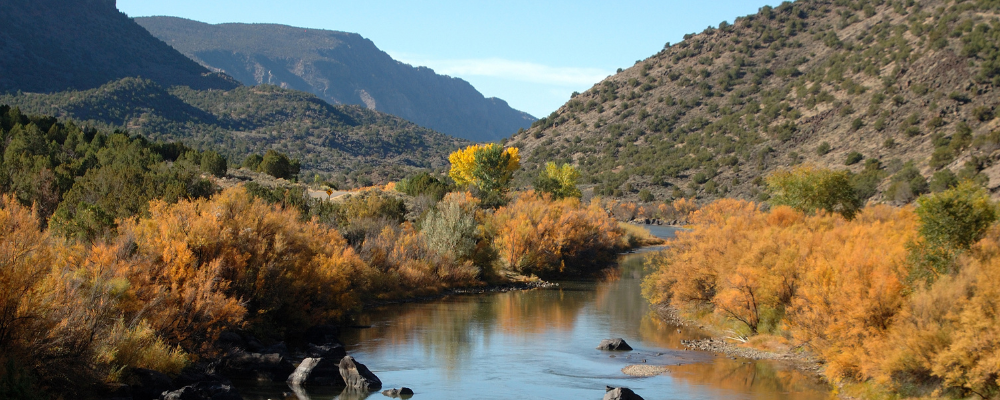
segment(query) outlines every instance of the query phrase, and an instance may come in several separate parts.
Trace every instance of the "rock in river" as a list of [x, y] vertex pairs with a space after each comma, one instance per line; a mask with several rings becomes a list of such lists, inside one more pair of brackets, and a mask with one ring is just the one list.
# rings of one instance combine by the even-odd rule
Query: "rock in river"
[[397, 389], [391, 389], [383, 391], [382, 394], [386, 396], [396, 398], [398, 397], [406, 399], [412, 397], [414, 393], [411, 389], [406, 387], [404, 387]]
[[345, 386], [346, 384], [340, 372], [340, 361], [345, 356], [341, 355], [340, 357], [329, 357], [307, 358], [303, 360], [292, 374], [288, 377], [287, 382], [290, 385]]
[[621, 387], [615, 388], [608, 387], [606, 393], [603, 398], [603, 400], [644, 400], [643, 398], [635, 393], [630, 389]]
[[601, 350], [620, 351], [629, 351], [634, 350], [621, 338], [616, 338], [612, 339], [603, 339], [597, 349]]
[[379, 378], [372, 373], [365, 365], [358, 362], [351, 356], [345, 356], [340, 362], [339, 367], [340, 373], [348, 389], [362, 391], [376, 391], [382, 388], [382, 383]]

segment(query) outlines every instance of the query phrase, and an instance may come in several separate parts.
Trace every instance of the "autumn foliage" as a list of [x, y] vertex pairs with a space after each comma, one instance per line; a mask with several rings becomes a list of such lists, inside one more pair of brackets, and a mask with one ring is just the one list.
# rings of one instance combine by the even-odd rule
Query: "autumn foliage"
[[495, 247], [499, 255], [501, 268], [514, 273], [547, 276], [563, 273], [575, 273], [590, 272], [598, 266], [607, 264], [619, 248], [623, 247], [624, 235], [614, 219], [610, 218], [597, 201], [583, 207], [579, 200], [571, 197], [553, 201], [548, 194], [540, 195], [529, 191], [518, 195], [510, 204], [497, 210], [491, 223], [495, 233]]
[[528, 191], [500, 210], [482, 210], [479, 199], [466, 192], [448, 194], [419, 220], [405, 221], [406, 207], [394, 194], [377, 189], [356, 193], [337, 204], [313, 205], [270, 203], [239, 186], [205, 199], [149, 202], [147, 214], [117, 221], [117, 235], [91, 244], [52, 236], [41, 225], [36, 212], [9, 196], [0, 198], [0, 396], [13, 397], [42, 385], [62, 393], [82, 387], [76, 382], [125, 381], [133, 368], [146, 368], [174, 374], [193, 361], [215, 354], [214, 342], [224, 330], [246, 330], [265, 340], [282, 340], [313, 325], [337, 321], [366, 302], [435, 293], [451, 287], [468, 287], [521, 275], [592, 272], [598, 263], [610, 260], [626, 242], [617, 224], [596, 202], [586, 207], [574, 198], [555, 200]]
[[[912, 253], [926, 240], [921, 234], [936, 212], [878, 205], [862, 208], [849, 221], [839, 214], [820, 211], [810, 215], [783, 205], [764, 212], [757, 203], [723, 198], [691, 214], [692, 230], [679, 232], [667, 250], [649, 259], [652, 272], [643, 283], [644, 295], [653, 302], [672, 304], [692, 318], [699, 318], [734, 336], [772, 335], [807, 346], [825, 361], [824, 374], [834, 381], [874, 381], [896, 390], [910, 390], [914, 385], [954, 391], [957, 396], [978, 393], [986, 397], [1000, 395], [1000, 316], [997, 300], [1000, 294], [1000, 228], [994, 226], [968, 251], [957, 250], [952, 274], [944, 274], [931, 284], [912, 280]], [[961, 193], [945, 193], [920, 203], [929, 204], [954, 198]], [[971, 205], [984, 200], [976, 195], [969, 195]]]

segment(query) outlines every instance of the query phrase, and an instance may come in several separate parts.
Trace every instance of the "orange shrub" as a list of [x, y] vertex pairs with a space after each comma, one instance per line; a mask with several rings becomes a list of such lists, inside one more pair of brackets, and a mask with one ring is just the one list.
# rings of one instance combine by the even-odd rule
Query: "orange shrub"
[[[279, 328], [291, 328], [323, 322], [342, 315], [357, 304], [356, 296], [349, 291], [351, 272], [359, 268], [360, 261], [338, 232], [313, 221], [299, 223], [297, 211], [287, 209], [279, 209], [248, 196], [242, 187], [229, 189], [208, 200], [184, 201], [171, 205], [158, 201], [151, 202], [149, 217], [123, 224], [122, 236], [134, 236], [139, 251], [150, 259], [150, 285], [160, 285], [179, 299], [198, 293], [205, 294], [197, 297], [212, 302], [210, 292], [221, 292], [246, 307], [250, 324]], [[192, 286], [195, 291], [189, 294], [183, 289], [184, 285]]]
[[788, 207], [777, 207], [769, 212], [761, 212], [755, 203], [723, 198], [691, 214], [692, 230], [678, 233], [668, 249], [648, 261], [654, 270], [643, 283], [644, 295], [654, 302], [668, 302], [684, 310], [708, 309], [737, 323], [748, 336], [760, 332], [790, 335], [801, 342], [807, 342], [828, 362], [827, 375], [836, 379], [843, 377], [865, 378], [872, 363], [872, 352], [878, 351], [894, 318], [904, 303], [907, 244], [916, 237], [917, 219], [911, 208], [896, 209], [885, 206], [867, 207], [851, 222], [836, 214], [805, 215]]
[[849, 224], [838, 217], [817, 240], [816, 245], [809, 248], [800, 292], [794, 302], [789, 319], [796, 337], [813, 345], [829, 363], [826, 375], [837, 380], [844, 377], [863, 379], [871, 376], [871, 361], [881, 350], [888, 330], [905, 301], [905, 280], [909, 272], [906, 262], [908, 253], [907, 245], [917, 237], [917, 219], [911, 208], [894, 209], [884, 205], [864, 208]]
[[498, 253], [502, 269], [519, 274], [550, 275], [563, 272], [586, 272], [612, 259], [616, 253], [623, 233], [596, 200], [584, 208], [576, 198], [553, 200], [547, 195], [539, 195], [530, 191], [519, 194], [511, 204], [496, 211], [490, 223], [495, 231], [494, 246]]
[[685, 217], [698, 209], [698, 206], [694, 199], [689, 199], [682, 198], [675, 200], [672, 204], [673, 209], [678, 213], [681, 218]]
[[882, 382], [890, 382], [895, 377], [906, 376], [921, 380], [940, 379], [945, 387], [958, 388], [964, 396], [970, 392], [978, 394], [983, 398], [1000, 394], [1000, 307], [1000, 227], [993, 226], [984, 238], [974, 245], [971, 252], [958, 260], [962, 270], [955, 275], [944, 275], [928, 287], [919, 287], [908, 299], [891, 331], [888, 342], [894, 345], [885, 349], [886, 356], [875, 362], [871, 375]]

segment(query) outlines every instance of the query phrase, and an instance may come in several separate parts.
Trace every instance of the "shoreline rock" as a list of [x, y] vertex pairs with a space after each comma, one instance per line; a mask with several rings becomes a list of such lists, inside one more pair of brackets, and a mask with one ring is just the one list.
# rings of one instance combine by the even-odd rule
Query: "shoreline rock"
[[630, 389], [622, 387], [618, 387], [614, 388], [610, 387], [606, 387], [606, 392], [602, 400], [644, 400], [643, 398]]
[[654, 306], [657, 316], [663, 321], [673, 325], [687, 327], [695, 327], [713, 336], [706, 339], [682, 340], [680, 344], [689, 350], [711, 352], [733, 358], [741, 358], [753, 360], [769, 360], [789, 363], [795, 368], [803, 372], [819, 374], [822, 368], [820, 360], [807, 352], [789, 352], [779, 353], [739, 346], [733, 343], [727, 342], [725, 338], [719, 337], [720, 333], [694, 321], [682, 318], [677, 309], [664, 305]]
[[354, 390], [368, 392], [380, 390], [382, 386], [382, 381], [363, 364], [357, 361], [351, 356], [346, 356], [339, 362], [339, 369], [348, 390]]
[[408, 399], [414, 395], [414, 393], [411, 388], [406, 387], [402, 387], [397, 389], [396, 388], [383, 391], [382, 394], [388, 397]]
[[606, 339], [602, 340], [597, 349], [605, 351], [630, 351], [634, 349], [626, 343], [623, 338], [614, 338], [612, 339]]

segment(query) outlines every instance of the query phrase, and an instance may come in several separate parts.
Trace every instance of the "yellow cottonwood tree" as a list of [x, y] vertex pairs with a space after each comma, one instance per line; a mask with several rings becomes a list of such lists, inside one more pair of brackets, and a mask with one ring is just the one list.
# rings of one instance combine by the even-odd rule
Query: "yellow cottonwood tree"
[[484, 204], [496, 206], [506, 203], [505, 196], [514, 173], [520, 166], [520, 157], [518, 147], [505, 148], [493, 143], [481, 145], [473, 145], [452, 153], [448, 158], [452, 165], [449, 175], [459, 186], [467, 185], [475, 187]]

